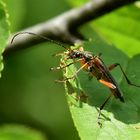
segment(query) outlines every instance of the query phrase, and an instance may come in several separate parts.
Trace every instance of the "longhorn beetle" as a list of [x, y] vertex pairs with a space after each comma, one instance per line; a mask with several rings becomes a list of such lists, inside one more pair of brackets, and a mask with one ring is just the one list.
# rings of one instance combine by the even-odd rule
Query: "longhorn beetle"
[[[140, 86], [132, 83], [131, 82], [128, 78], [123, 69], [119, 63], [115, 63], [107, 67], [101, 58], [100, 55], [94, 55], [90, 52], [86, 51], [85, 52], [81, 46], [79, 50], [77, 49], [66, 48], [63, 44], [62, 44], [58, 42], [44, 36], [40, 35], [30, 32], [20, 32], [16, 34], [12, 37], [11, 44], [12, 44], [16, 36], [20, 35], [21, 34], [28, 34], [36, 36], [44, 39], [48, 41], [56, 44], [62, 47], [67, 51], [59, 55], [66, 55], [67, 57], [67, 59], [71, 59], [74, 61], [64, 66], [60, 66], [55, 68], [51, 68], [51, 70], [56, 70], [63, 69], [77, 62], [80, 62], [82, 65], [74, 74], [73, 76], [65, 78], [58, 82], [64, 82], [70, 79], [74, 79], [81, 70], [84, 69], [88, 72], [92, 74], [92, 76], [96, 77], [97, 80], [101, 83], [106, 86], [111, 90], [111, 94], [109, 96], [103, 103], [100, 107], [98, 118], [98, 120], [99, 120], [101, 114], [101, 110], [105, 107], [106, 104], [109, 100], [112, 95], [114, 95], [114, 97], [119, 99], [122, 102], [124, 102], [124, 99], [123, 94], [117, 83], [113, 77], [110, 72], [111, 70], [118, 66], [120, 69], [125, 78], [127, 83], [130, 85], [138, 87], [140, 87]], [[99, 121], [98, 122], [99, 124], [100, 125], [101, 125]]]

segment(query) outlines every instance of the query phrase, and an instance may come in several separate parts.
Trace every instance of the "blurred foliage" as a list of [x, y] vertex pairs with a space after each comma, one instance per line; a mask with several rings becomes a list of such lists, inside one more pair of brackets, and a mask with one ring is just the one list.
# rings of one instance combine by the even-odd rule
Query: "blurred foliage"
[[137, 54], [139, 54], [140, 50], [139, 43], [140, 45], [140, 36], [139, 32], [140, 28], [140, 8], [136, 7], [134, 4], [120, 9], [114, 12], [109, 14], [106, 16], [104, 16], [98, 20], [95, 21], [93, 25], [95, 27], [97, 26], [99, 32], [100, 30], [101, 34], [105, 36], [108, 41], [110, 41], [125, 53], [129, 56], [131, 57]]
[[0, 44], [1, 44], [0, 47], [0, 78], [1, 76], [1, 72], [3, 69], [2, 54], [4, 50], [5, 46], [6, 48], [7, 41], [9, 37], [9, 27], [8, 14], [5, 7], [6, 7], [4, 3], [0, 0], [0, 37], [1, 35]]
[[[3, 0], [6, 4], [7, 10], [8, 8], [9, 16], [9, 20], [11, 24], [10, 23], [10, 28], [11, 32], [17, 31], [17, 30], [21, 29], [22, 22], [24, 22], [24, 19], [26, 11], [26, 7], [25, 3], [26, 4], [25, 0], [18, 0], [20, 1], [16, 0], [11, 0], [13, 1], [9, 0]], [[15, 9], [16, 7], [16, 11]]]
[[[40, 130], [45, 133], [49, 139], [56, 140], [54, 139], [60, 140], [66, 137], [67, 140], [72, 140], [78, 139], [78, 135], [76, 130], [73, 125], [73, 124], [67, 105], [65, 98], [63, 86], [62, 84], [58, 84], [54, 82], [56, 79], [62, 77], [61, 72], [52, 72], [48, 69], [59, 65], [59, 58], [52, 57], [52, 54], [64, 50], [52, 44], [44, 43], [32, 48], [28, 49], [18, 53], [13, 54], [4, 59], [5, 64], [5, 68], [2, 74], [2, 78], [0, 81], [0, 90], [1, 88], [0, 97], [0, 122], [3, 123], [11, 122], [22, 123], [30, 126]], [[11, 30], [15, 32], [21, 29], [48, 19], [61, 13], [67, 10], [69, 6], [64, 0], [57, 1], [53, 0], [43, 0], [39, 1], [29, 0], [15, 0], [13, 1], [9, 0], [5, 0], [8, 10], [10, 14], [11, 26]]]
[[0, 127], [0, 140], [47, 140], [47, 138], [37, 131], [34, 130], [21, 125], [11, 124], [7, 124], [9, 125], [4, 125]]
[[[5, 58], [5, 68], [2, 74], [2, 78], [0, 80], [0, 120], [1, 124], [10, 122], [21, 123], [39, 130], [47, 136], [49, 140], [80, 140], [71, 118], [65, 97], [63, 85], [54, 83], [55, 80], [62, 77], [62, 72], [52, 72], [48, 69], [59, 65], [59, 58], [52, 57], [52, 54], [65, 51], [55, 45], [47, 43], [43, 43], [32, 48], [27, 49], [23, 51], [15, 53]], [[81, 86], [80, 88], [90, 95], [90, 106], [83, 103], [83, 108], [72, 108], [70, 107], [74, 122], [82, 139], [90, 140], [90, 137], [94, 134], [100, 134], [96, 138], [100, 139], [104, 138], [109, 139], [118, 138], [118, 134], [120, 139], [127, 139], [126, 133], [128, 130], [130, 139], [132, 138], [139, 139], [139, 134], [137, 133], [139, 126], [139, 97], [137, 89], [132, 87], [128, 88], [128, 86], [122, 78], [121, 72], [114, 70], [112, 73], [119, 82], [124, 94], [127, 103], [123, 104], [113, 98], [103, 112], [107, 116], [113, 121], [111, 122], [105, 120], [103, 129], [100, 131], [97, 125], [97, 110], [91, 106], [99, 107], [102, 102], [107, 96], [104, 92], [108, 93], [109, 91], [94, 80], [88, 81], [87, 75], [85, 72], [81, 72], [79, 79]], [[93, 43], [85, 44], [85, 49], [89, 50], [94, 52], [92, 53], [103, 52], [103, 58], [106, 64], [108, 65], [115, 62], [121, 62], [123, 68], [127, 69], [127, 73], [131, 79], [137, 83], [140, 83], [139, 79], [139, 54], [132, 59], [127, 56], [133, 56], [140, 53], [139, 46], [139, 9], [133, 5], [131, 5], [120, 9], [96, 20], [85, 27], [81, 28], [81, 32], [88, 38], [93, 38]], [[7, 8], [10, 15], [11, 31], [15, 32], [27, 27], [52, 18], [66, 11], [75, 6], [79, 6], [88, 1], [89, 0], [58, 0], [60, 1], [52, 0], [42, 0], [38, 1], [30, 0], [2, 0], [7, 4]], [[102, 35], [110, 43], [106, 43], [95, 31]], [[111, 43], [115, 45], [117, 48], [114, 47]], [[93, 98], [93, 92], [95, 93]], [[103, 94], [100, 97], [99, 94]], [[91, 130], [94, 130], [92, 134]]]
[[[91, 23], [92, 28], [96, 28], [96, 31], [100, 33], [108, 42], [113, 44], [118, 48], [120, 49], [129, 56], [131, 57], [137, 54], [139, 54], [140, 50], [139, 43], [140, 45], [140, 33], [139, 35], [140, 26], [139, 21], [140, 23], [140, 9], [139, 4], [140, 2], [138, 1], [133, 4], [126, 6], [108, 14], [101, 17], [97, 19], [92, 22]], [[78, 0], [76, 1], [69, 1], [70, 4], [74, 6], [79, 6], [88, 1], [86, 0]]]

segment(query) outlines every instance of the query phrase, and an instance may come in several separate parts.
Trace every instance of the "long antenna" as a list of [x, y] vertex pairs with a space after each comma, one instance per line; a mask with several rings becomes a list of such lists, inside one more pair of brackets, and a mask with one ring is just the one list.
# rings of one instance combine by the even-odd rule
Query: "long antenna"
[[34, 33], [30, 32], [25, 32], [27, 31], [23, 32], [20, 32], [14, 35], [11, 40], [10, 44], [12, 44], [14, 40], [18, 35], [23, 34], [27, 34], [36, 36], [44, 39], [55, 44], [60, 46], [66, 49], [67, 50], [68, 50], [64, 45], [60, 43], [45, 36]]

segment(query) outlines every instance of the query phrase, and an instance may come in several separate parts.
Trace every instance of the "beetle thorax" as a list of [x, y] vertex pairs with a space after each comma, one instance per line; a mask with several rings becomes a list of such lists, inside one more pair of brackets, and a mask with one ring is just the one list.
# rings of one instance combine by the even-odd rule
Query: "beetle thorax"
[[93, 60], [93, 55], [89, 52], [85, 51], [84, 53], [83, 51], [83, 57], [86, 61], [90, 61]]

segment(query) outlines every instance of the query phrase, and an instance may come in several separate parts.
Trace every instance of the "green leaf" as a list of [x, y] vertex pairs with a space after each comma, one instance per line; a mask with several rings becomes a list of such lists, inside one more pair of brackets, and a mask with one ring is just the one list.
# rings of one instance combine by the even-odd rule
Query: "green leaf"
[[[139, 123], [140, 117], [140, 112], [139, 108], [140, 104], [139, 101], [140, 99], [139, 88], [128, 85], [123, 77], [121, 72], [119, 68], [117, 68], [111, 71], [111, 72], [114, 77], [119, 84], [124, 94], [125, 103], [120, 102], [119, 100], [114, 97], [109, 101], [105, 107], [102, 112], [103, 115], [101, 120], [102, 124], [102, 128], [98, 124], [98, 112], [99, 108], [103, 103], [109, 95], [111, 93], [109, 89], [103, 85], [98, 82], [94, 76], [92, 80], [89, 80], [87, 72], [83, 71], [79, 72], [76, 80], [70, 80], [65, 84], [66, 92], [68, 99], [69, 106], [76, 129], [77, 128], [79, 135], [82, 140], [102, 140], [106, 139], [110, 140], [114, 139], [119, 140], [129, 140], [127, 139], [136, 140], [140, 140], [140, 135], [139, 131], [140, 127]], [[116, 62], [120, 63], [124, 70], [126, 70], [126, 73], [130, 80], [135, 83], [140, 85], [140, 68], [139, 64], [140, 60], [140, 56], [139, 55], [133, 58], [130, 58], [126, 55], [122, 51], [111, 45], [106, 43], [103, 39], [95, 33], [91, 35], [95, 38], [90, 42], [86, 42], [84, 45], [84, 49], [93, 53], [93, 54], [97, 54], [102, 53], [101, 57], [107, 66]], [[75, 66], [70, 66], [67, 70], [65, 74], [66, 77], [70, 77], [75, 70], [76, 72], [76, 67], [80, 67], [77, 65]], [[87, 99], [87, 103], [83, 102], [80, 95], [82, 95], [82, 97]]]
[[[22, 25], [24, 25], [23, 21], [28, 19], [25, 17], [26, 13], [30, 14], [29, 13], [31, 10], [31, 6], [28, 5], [25, 0], [19, 0], [21, 1], [17, 0], [11, 0], [13, 1], [9, 0], [5, 0], [6, 6], [6, 8], [10, 16], [9, 15], [9, 20], [11, 24], [10, 25], [10, 31], [12, 32], [16, 32], [18, 29], [18, 31], [22, 29], [23, 28]], [[30, 10], [28, 13], [27, 4], [30, 8]], [[15, 5], [16, 7], [16, 10], [12, 10], [15, 9]], [[18, 6], [16, 6], [16, 5], [18, 2]]]
[[4, 125], [0, 127], [0, 139], [3, 140], [46, 140], [45, 136], [38, 131], [32, 129], [21, 125], [11, 124], [7, 125], [9, 124], [5, 125]]
[[8, 19], [8, 15], [6, 11], [6, 7], [4, 3], [3, 4], [2, 0], [0, 0], [0, 73], [2, 71], [3, 67], [2, 58], [3, 60], [2, 55], [2, 51], [3, 53], [5, 46], [6, 48], [8, 38], [10, 33], [9, 32], [9, 26]]

